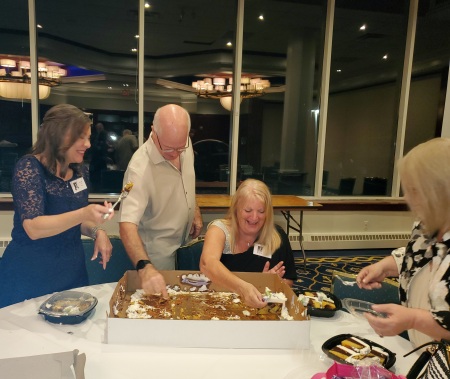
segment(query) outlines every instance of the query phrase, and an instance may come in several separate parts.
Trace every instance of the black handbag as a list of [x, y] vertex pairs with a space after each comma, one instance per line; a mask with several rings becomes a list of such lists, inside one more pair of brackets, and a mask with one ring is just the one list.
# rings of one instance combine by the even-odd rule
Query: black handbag
[[418, 347], [405, 355], [403, 356], [405, 357], [414, 352], [424, 347], [428, 347], [420, 356], [411, 368], [406, 376], [407, 379], [446, 379], [450, 378], [450, 341], [442, 340], [439, 342], [429, 342]]

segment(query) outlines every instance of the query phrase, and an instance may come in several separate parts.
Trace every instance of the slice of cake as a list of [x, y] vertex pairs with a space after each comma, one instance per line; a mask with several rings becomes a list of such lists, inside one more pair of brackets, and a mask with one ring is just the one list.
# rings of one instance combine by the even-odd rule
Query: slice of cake
[[368, 356], [369, 357], [374, 360], [378, 362], [382, 365], [384, 365], [384, 364], [388, 358], [389, 357], [387, 353], [380, 348], [375, 346], [373, 346], [371, 351]]
[[343, 340], [337, 345], [328, 350], [333, 355], [350, 364], [354, 364], [362, 360], [368, 360], [379, 363], [384, 366], [389, 356], [388, 353], [381, 348], [380, 347], [372, 346], [359, 338], [351, 336]]
[[341, 342], [342, 345], [349, 348], [358, 353], [365, 355], [369, 354], [371, 350], [371, 346], [363, 341], [355, 337], [349, 337]]
[[342, 360], [351, 364], [355, 364], [357, 362], [362, 360], [365, 356], [350, 349], [342, 345], [338, 345], [329, 350], [330, 353], [336, 356]]
[[336, 308], [334, 301], [323, 292], [317, 292], [305, 291], [305, 293], [298, 296], [298, 301], [300, 302], [305, 306], [309, 306], [314, 308], [319, 309], [335, 310]]

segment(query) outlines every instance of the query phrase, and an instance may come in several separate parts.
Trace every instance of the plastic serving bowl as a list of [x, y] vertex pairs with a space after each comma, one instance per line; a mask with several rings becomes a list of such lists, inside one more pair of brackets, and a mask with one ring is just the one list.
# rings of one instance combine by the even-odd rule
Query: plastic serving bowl
[[64, 292], [57, 293], [52, 296], [41, 305], [38, 313], [43, 315], [46, 320], [52, 323], [65, 324], [77, 324], [85, 321], [90, 314], [91, 314], [98, 302], [97, 298], [86, 292], [70, 291], [62, 291]]
[[[323, 317], [327, 318], [331, 317], [335, 315], [336, 311], [342, 309], [342, 305], [340, 300], [338, 297], [331, 293], [322, 291], [318, 291], [324, 293], [328, 298], [332, 299], [335, 305], [335, 309], [317, 308], [310, 305], [307, 306], [308, 314], [315, 317]], [[297, 296], [304, 295], [304, 292], [300, 291], [298, 292], [296, 291]], [[316, 291], [306, 291], [309, 292], [318, 292]]]
[[387, 369], [393, 366], [396, 360], [396, 354], [391, 351], [383, 346], [370, 340], [357, 336], [350, 334], [341, 334], [336, 336], [335, 336], [324, 342], [322, 346], [322, 350], [328, 357], [337, 362], [344, 364], [350, 365], [352, 364], [330, 353], [330, 350], [334, 347], [340, 344], [344, 340], [351, 337], [355, 337], [359, 339], [368, 344], [371, 348], [376, 347], [381, 350], [387, 354], [387, 358], [383, 365]]
[[361, 300], [355, 299], [347, 298], [342, 300], [342, 306], [350, 313], [355, 316], [361, 318], [365, 320], [364, 313], [369, 313], [375, 316], [380, 317], [386, 318], [388, 316], [384, 313], [374, 311], [372, 308], [373, 303]]

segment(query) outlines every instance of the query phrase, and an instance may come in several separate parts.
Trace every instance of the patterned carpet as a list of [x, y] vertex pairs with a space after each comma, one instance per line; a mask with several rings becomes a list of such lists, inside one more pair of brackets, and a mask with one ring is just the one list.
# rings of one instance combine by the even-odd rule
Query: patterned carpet
[[357, 274], [361, 268], [381, 260], [386, 255], [366, 256], [337, 256], [315, 257], [308, 257], [307, 253], [307, 272], [305, 273], [303, 269], [303, 259], [296, 256], [295, 261], [298, 279], [294, 284], [294, 292], [303, 292], [306, 290], [330, 292], [331, 280], [332, 271], [337, 270], [353, 274]]

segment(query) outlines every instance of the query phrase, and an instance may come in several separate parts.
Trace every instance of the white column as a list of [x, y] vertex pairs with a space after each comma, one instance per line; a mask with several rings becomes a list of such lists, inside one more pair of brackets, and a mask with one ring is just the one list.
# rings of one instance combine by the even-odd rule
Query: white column
[[315, 70], [315, 55], [316, 49], [314, 36], [305, 33], [300, 37], [293, 39], [289, 44], [287, 52], [286, 83], [281, 143], [282, 148], [280, 159], [280, 171], [286, 171], [297, 170], [305, 171], [306, 134], [307, 135], [308, 126], [311, 125], [311, 115], [313, 95], [313, 89]]

